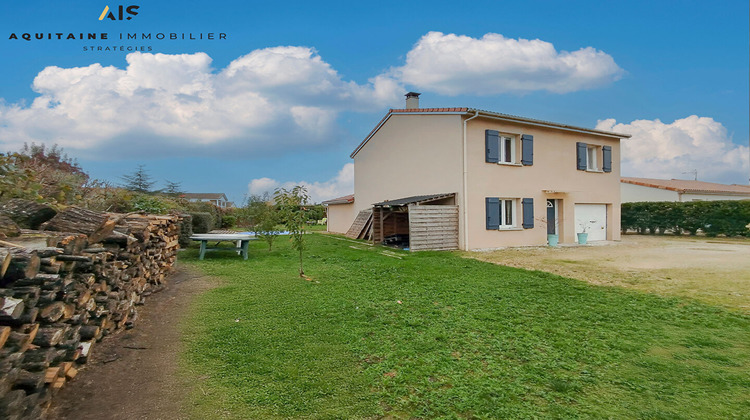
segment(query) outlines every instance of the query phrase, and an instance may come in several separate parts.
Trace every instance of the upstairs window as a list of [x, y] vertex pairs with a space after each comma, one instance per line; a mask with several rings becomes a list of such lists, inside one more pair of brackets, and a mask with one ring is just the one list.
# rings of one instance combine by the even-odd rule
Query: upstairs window
[[612, 146], [605, 146], [593, 145], [581, 142], [576, 143], [577, 149], [577, 169], [582, 171], [599, 172], [603, 172], [607, 173], [612, 172]]
[[587, 145], [587, 171], [597, 171], [599, 170], [597, 157], [599, 153], [599, 147], [594, 145]]
[[[521, 164], [525, 166], [533, 165], [533, 135], [526, 135], [518, 136], [510, 134], [502, 134], [495, 130], [486, 130], [485, 134], [486, 156], [486, 162], [491, 163], [496, 163], [513, 165], [517, 165]], [[520, 149], [521, 161], [519, 162], [519, 151]]]
[[515, 138], [510, 136], [504, 135], [499, 135], [500, 151], [499, 162], [512, 164], [516, 163], [515, 155], [516, 145], [515, 146], [516, 141]]

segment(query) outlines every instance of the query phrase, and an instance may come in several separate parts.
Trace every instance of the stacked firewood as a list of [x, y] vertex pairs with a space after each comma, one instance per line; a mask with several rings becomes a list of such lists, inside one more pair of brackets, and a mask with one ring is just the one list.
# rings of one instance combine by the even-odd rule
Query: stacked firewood
[[164, 280], [175, 261], [178, 247], [179, 217], [132, 214], [116, 214], [95, 212], [77, 207], [72, 207], [58, 213], [35, 230], [21, 229], [21, 236], [0, 240], [0, 362], [0, 418], [16, 419], [39, 418], [49, 405], [52, 394], [75, 376], [80, 365], [86, 362], [96, 342], [117, 330], [132, 327], [137, 318], [136, 306], [142, 304], [147, 296], [163, 287]]

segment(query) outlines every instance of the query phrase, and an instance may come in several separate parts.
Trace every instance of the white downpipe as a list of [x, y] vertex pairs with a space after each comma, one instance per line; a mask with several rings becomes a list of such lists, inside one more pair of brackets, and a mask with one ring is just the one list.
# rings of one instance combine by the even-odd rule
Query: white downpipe
[[463, 174], [462, 191], [463, 223], [463, 250], [469, 251], [468, 242], [468, 199], [467, 195], [468, 173], [467, 138], [467, 122], [479, 116], [479, 111], [475, 110], [475, 115], [463, 121]]

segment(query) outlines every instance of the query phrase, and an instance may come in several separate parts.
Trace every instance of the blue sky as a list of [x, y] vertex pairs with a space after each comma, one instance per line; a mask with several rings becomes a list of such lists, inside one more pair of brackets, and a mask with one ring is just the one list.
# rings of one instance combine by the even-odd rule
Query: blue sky
[[[114, 181], [143, 163], [156, 181], [178, 181], [190, 192], [225, 192], [238, 203], [251, 187], [253, 193], [287, 183], [306, 183], [317, 200], [352, 192], [350, 153], [391, 107], [402, 107], [405, 91], [419, 91], [422, 107], [465, 106], [588, 127], [634, 134], [623, 146], [623, 175], [687, 179], [695, 168], [700, 180], [748, 184], [749, 97], [748, 2], [594, 1], [356, 2], [138, 1], [117, 3], [110, 1], [32, 1], [0, 3], [0, 142], [4, 151], [16, 150], [25, 141], [60, 145], [96, 178]], [[33, 39], [35, 33], [85, 33], [107, 33], [108, 40]], [[155, 40], [159, 33], [195, 34], [226, 34], [226, 40]], [[131, 20], [98, 19], [106, 5], [116, 12], [118, 6], [139, 6]], [[151, 34], [152, 39], [119, 40], [120, 33]], [[129, 55], [128, 46], [146, 49]]]

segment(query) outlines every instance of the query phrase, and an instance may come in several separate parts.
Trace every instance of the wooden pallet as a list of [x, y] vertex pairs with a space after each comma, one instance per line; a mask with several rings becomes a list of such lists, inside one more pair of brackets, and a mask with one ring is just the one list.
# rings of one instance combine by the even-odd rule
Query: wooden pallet
[[364, 235], [368, 228], [372, 222], [372, 209], [367, 209], [359, 212], [357, 216], [349, 229], [346, 234], [347, 237], [354, 239], [361, 239]]

